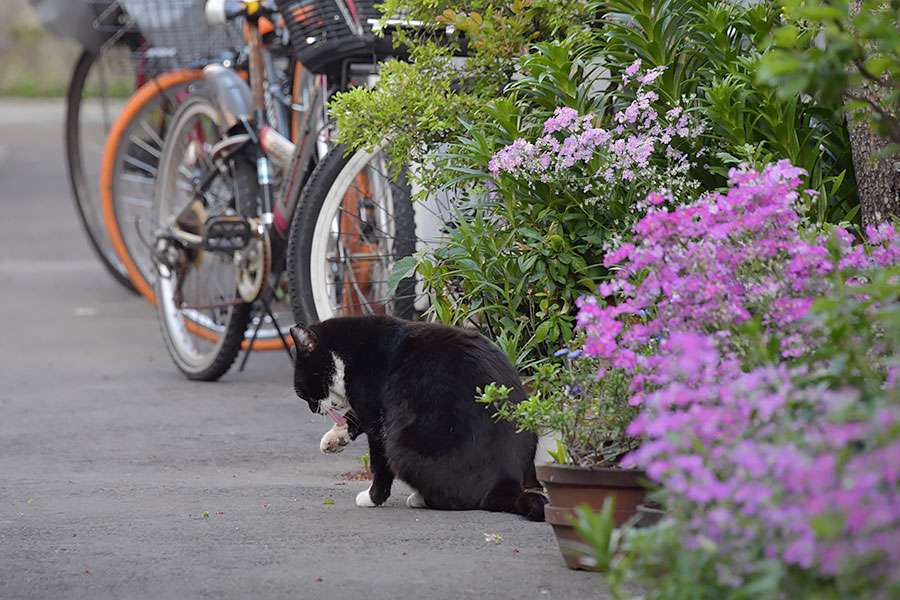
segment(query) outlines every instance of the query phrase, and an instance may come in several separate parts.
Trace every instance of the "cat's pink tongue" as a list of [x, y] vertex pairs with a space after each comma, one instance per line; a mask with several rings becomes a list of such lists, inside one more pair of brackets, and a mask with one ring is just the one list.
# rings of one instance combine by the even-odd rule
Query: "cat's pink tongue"
[[342, 416], [333, 408], [328, 410], [330, 415], [337, 424], [339, 426], [344, 426], [347, 424], [347, 420]]

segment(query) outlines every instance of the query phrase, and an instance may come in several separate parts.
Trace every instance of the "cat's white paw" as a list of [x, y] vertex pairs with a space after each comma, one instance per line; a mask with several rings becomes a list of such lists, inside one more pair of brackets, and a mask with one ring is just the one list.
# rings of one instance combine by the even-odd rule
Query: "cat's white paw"
[[336, 424], [322, 438], [320, 444], [320, 449], [322, 453], [328, 454], [341, 452], [351, 441], [348, 425], [340, 426]]
[[409, 508], [426, 508], [427, 506], [425, 502], [424, 496], [419, 492], [415, 491], [407, 498], [406, 503]]
[[377, 505], [371, 500], [370, 493], [371, 487], [357, 494], [356, 501], [356, 505], [359, 507], [374, 507]]

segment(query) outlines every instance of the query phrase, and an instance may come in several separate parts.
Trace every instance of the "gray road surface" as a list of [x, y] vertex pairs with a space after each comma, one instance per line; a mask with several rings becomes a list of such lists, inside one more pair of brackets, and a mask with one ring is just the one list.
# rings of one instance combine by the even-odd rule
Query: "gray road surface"
[[290, 366], [284, 353], [253, 354], [244, 373], [232, 371], [220, 383], [190, 383], [176, 371], [164, 349], [153, 308], [112, 281], [93, 256], [76, 220], [65, 179], [60, 102], [20, 103], [0, 100], [0, 312], [4, 322], [0, 340], [0, 595], [1, 599], [148, 598], [430, 598], [604, 598], [606, 589], [598, 575], [564, 569], [549, 524], [533, 524], [515, 516], [474, 511], [453, 513], [405, 508], [406, 490], [399, 484], [385, 508], [357, 509], [353, 498], [367, 483], [342, 481], [340, 474], [358, 469], [356, 458], [367, 451], [362, 440], [337, 457], [320, 455], [317, 442], [330, 425], [292, 396]]

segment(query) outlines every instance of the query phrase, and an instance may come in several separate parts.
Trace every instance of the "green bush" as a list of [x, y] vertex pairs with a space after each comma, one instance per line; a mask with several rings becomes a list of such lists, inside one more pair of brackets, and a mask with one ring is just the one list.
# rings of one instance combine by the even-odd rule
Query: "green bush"
[[519, 58], [527, 53], [532, 43], [569, 36], [588, 37], [593, 35], [590, 25], [597, 11], [597, 0], [506, 0], [502, 1], [388, 0], [379, 6], [385, 18], [420, 22], [411, 32], [401, 28], [394, 36], [395, 42], [410, 49], [409, 62], [389, 61], [383, 65], [378, 84], [374, 89], [358, 88], [337, 95], [329, 104], [330, 113], [337, 120], [339, 140], [353, 147], [371, 147], [385, 139], [390, 142], [393, 166], [416, 163], [415, 176], [429, 194], [446, 182], [447, 160], [434, 152], [444, 144], [453, 141], [466, 132], [467, 124], [481, 121], [488, 106], [499, 97], [516, 72]]
[[603, 26], [604, 62], [613, 74], [620, 74], [637, 57], [650, 66], [669, 66], [660, 79], [659, 88], [662, 99], [672, 102], [682, 97], [695, 97], [697, 108], [710, 124], [704, 143], [710, 148], [707, 166], [713, 177], [698, 175], [710, 189], [723, 186], [728, 165], [747, 160], [756, 168], [786, 158], [809, 173], [808, 185], [819, 192], [818, 202], [809, 216], [819, 222], [840, 222], [854, 217], [858, 206], [847, 130], [838, 110], [840, 104], [832, 97], [813, 102], [799, 94], [784, 94], [756, 78], [760, 62], [774, 51], [772, 33], [781, 23], [780, 4], [766, 1], [755, 3], [724, 2], [714, 3], [703, 0], [609, 0]]
[[605, 467], [616, 466], [623, 455], [637, 447], [639, 440], [627, 433], [626, 429], [637, 412], [637, 408], [628, 404], [630, 378], [624, 370], [610, 368], [604, 377], [596, 377], [602, 362], [592, 357], [581, 357], [581, 350], [568, 351], [564, 349], [555, 353], [556, 360], [539, 365], [534, 372], [529, 398], [517, 404], [505, 402], [509, 389], [493, 384], [486, 387], [480, 401], [493, 407], [496, 417], [514, 422], [522, 429], [541, 435], [551, 433], [558, 437], [558, 447], [550, 456], [558, 463], [592, 467], [596, 466]]
[[767, 55], [758, 73], [759, 80], [775, 85], [782, 99], [808, 92], [833, 105], [847, 102], [844, 108], [854, 113], [857, 118], [867, 118], [877, 134], [893, 142], [887, 151], [893, 153], [900, 151], [900, 82], [900, 2], [875, 0], [852, 2], [845, 0], [790, 0], [784, 3], [788, 21], [773, 34], [779, 49]]
[[[604, 246], [628, 234], [648, 190], [668, 189], [674, 203], [694, 198], [696, 189], [713, 190], [724, 186], [729, 168], [743, 162], [755, 167], [784, 158], [809, 172], [808, 185], [820, 193], [808, 216], [814, 222], [855, 220], [857, 205], [846, 128], [833, 102], [781, 96], [755, 77], [760, 60], [774, 49], [770, 32], [782, 22], [775, 3], [711, 3], [705, 0], [609, 0], [603, 3], [534, 1], [444, 3], [425, 0], [390, 0], [384, 5], [391, 16], [406, 8], [409, 17], [424, 20], [426, 27], [417, 38], [405, 38], [412, 48], [412, 64], [387, 64], [378, 88], [345, 93], [330, 104], [346, 142], [370, 146], [385, 138], [392, 144], [395, 162], [415, 161], [422, 194], [447, 193], [460, 199], [460, 212], [446, 232], [446, 247], [398, 264], [406, 275], [415, 267], [426, 282], [435, 316], [444, 322], [474, 324], [498, 341], [525, 374], [573, 338], [575, 298], [593, 291], [608, 274], [601, 261]], [[533, 144], [557, 108], [565, 107], [592, 118], [590, 126], [614, 130], [613, 117], [635, 103], [639, 88], [622, 82], [638, 58], [644, 70], [663, 69], [652, 89], [659, 95], [649, 103], [660, 116], [676, 105], [706, 128], [691, 139], [672, 139], [670, 149], [657, 148], [649, 161], [657, 175], [607, 186], [588, 168], [548, 180], [491, 173], [491, 162], [501, 150], [521, 139]], [[451, 23], [467, 37], [447, 40], [436, 32]], [[674, 155], [689, 155], [689, 164], [672, 178]], [[451, 57], [464, 44], [471, 55], [462, 62]], [[600, 152], [595, 163], [611, 164]]]

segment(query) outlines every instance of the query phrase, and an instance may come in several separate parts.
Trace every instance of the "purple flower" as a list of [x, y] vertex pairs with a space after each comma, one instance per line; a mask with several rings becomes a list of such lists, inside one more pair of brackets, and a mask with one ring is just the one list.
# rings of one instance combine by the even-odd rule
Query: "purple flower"
[[633, 78], [638, 72], [642, 63], [641, 59], [636, 59], [630, 66], [626, 68], [625, 72], [626, 76]]
[[[810, 318], [814, 300], [829, 294], [837, 278], [851, 290], [867, 284], [870, 269], [900, 265], [900, 232], [889, 224], [868, 230], [869, 246], [862, 248], [847, 231], [838, 229], [817, 238], [809, 234], [795, 209], [803, 171], [782, 160], [759, 172], [745, 167], [730, 170], [731, 190], [685, 205], [660, 210], [662, 194], [647, 196], [648, 213], [635, 225], [633, 239], [609, 250], [603, 262], [614, 274], [597, 288], [608, 306], [591, 297], [578, 299], [578, 325], [586, 334], [585, 354], [603, 358], [604, 368], [631, 377], [630, 404], [641, 408], [626, 430], [642, 438], [641, 446], [623, 459], [623, 465], [645, 467], [649, 477], [661, 484], [688, 541], [714, 540], [723, 553], [742, 556], [756, 552], [798, 567], [835, 575], [857, 564], [871, 565], [872, 573], [900, 581], [900, 404], [900, 367], [884, 342], [866, 347], [867, 355], [884, 359], [871, 374], [890, 401], [866, 418], [860, 391], [816, 383], [829, 366], [822, 358], [807, 364], [828, 340], [817, 339], [820, 321]], [[760, 347], [779, 349], [771, 364], [742, 363]]]

